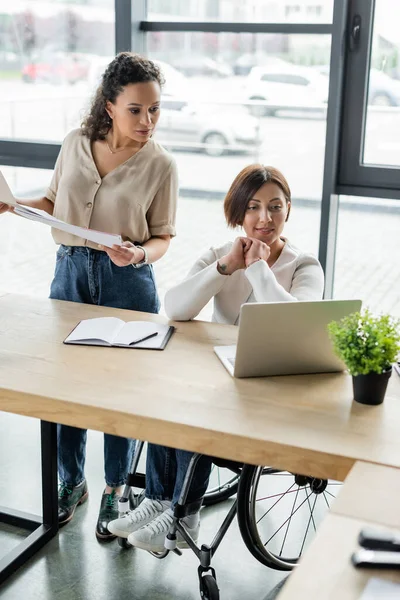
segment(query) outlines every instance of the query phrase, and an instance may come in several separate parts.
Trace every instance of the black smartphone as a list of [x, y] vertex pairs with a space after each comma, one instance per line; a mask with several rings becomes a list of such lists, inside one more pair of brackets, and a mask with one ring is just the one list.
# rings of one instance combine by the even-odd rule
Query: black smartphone
[[384, 531], [372, 528], [365, 528], [361, 530], [358, 538], [358, 542], [361, 547], [365, 549], [379, 551], [400, 552], [400, 532], [394, 531]]
[[363, 549], [353, 553], [351, 559], [352, 564], [357, 568], [389, 569], [393, 569], [397, 570], [400, 569], [400, 553], [394, 552], [367, 550]]

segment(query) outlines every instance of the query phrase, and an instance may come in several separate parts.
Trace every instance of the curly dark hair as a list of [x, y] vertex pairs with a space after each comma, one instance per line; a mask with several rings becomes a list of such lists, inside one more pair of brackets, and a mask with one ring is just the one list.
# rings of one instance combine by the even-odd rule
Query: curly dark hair
[[129, 84], [140, 83], [152, 81], [157, 81], [161, 88], [165, 82], [162, 72], [156, 64], [142, 56], [128, 52], [121, 52], [111, 61], [102, 76], [101, 82], [94, 96], [88, 113], [82, 123], [81, 128], [83, 135], [87, 136], [92, 142], [99, 139], [104, 139], [112, 125], [112, 121], [106, 110], [106, 102], [115, 103], [117, 96], [122, 92], [124, 87]]

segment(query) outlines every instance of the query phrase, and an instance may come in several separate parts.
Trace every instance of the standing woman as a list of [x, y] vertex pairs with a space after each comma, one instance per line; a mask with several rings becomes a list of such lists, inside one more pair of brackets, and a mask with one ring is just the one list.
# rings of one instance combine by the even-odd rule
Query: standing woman
[[[150, 60], [127, 52], [118, 54], [105, 71], [89, 112], [80, 129], [70, 132], [63, 142], [50, 186], [44, 197], [38, 200], [22, 200], [21, 204], [41, 209], [71, 224], [122, 235], [123, 244], [112, 248], [99, 247], [88, 241], [58, 230], [52, 231], [55, 242], [60, 245], [57, 252], [55, 272], [49, 298], [155, 313], [159, 311], [159, 300], [154, 279], [152, 264], [167, 252], [171, 236], [175, 236], [175, 220], [178, 189], [176, 165], [170, 154], [152, 138], [160, 113], [160, 99], [163, 77], [158, 67]], [[84, 472], [87, 431], [73, 427], [58, 425], [59, 505], [59, 524], [65, 524], [72, 519], [75, 509], [88, 498], [88, 490]], [[108, 522], [118, 517], [118, 499], [132, 460], [134, 441], [104, 433], [105, 486], [95, 535], [101, 540], [113, 538], [107, 528]], [[0, 203], [0, 213], [8, 209]]]

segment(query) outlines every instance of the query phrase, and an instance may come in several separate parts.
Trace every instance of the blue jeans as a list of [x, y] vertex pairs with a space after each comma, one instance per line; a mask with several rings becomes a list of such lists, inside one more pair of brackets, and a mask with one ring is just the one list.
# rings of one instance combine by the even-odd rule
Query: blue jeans
[[[132, 266], [118, 267], [111, 261], [106, 253], [85, 247], [71, 247], [61, 245], [57, 252], [55, 272], [50, 291], [50, 299], [62, 300], [155, 313], [159, 311], [159, 300], [155, 284], [152, 266], [146, 265], [136, 270]], [[60, 481], [70, 486], [75, 486], [82, 482], [85, 477], [84, 473], [87, 430], [58, 424], [58, 468]], [[106, 484], [112, 487], [118, 487], [124, 483], [131, 464], [136, 441], [104, 433], [104, 459]]]
[[[149, 443], [147, 452], [146, 473], [146, 497], [155, 500], [171, 500], [173, 508], [178, 501], [182, 489], [185, 476], [193, 453], [187, 451], [175, 449]], [[197, 465], [187, 499], [187, 504], [194, 503], [202, 499], [206, 491], [211, 471], [212, 462], [210, 457], [203, 455]]]

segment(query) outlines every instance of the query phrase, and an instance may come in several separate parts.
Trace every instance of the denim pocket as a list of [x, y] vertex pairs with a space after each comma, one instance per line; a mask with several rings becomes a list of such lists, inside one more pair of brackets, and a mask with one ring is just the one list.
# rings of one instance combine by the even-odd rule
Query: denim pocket
[[68, 253], [68, 248], [62, 245], [61, 244], [57, 251], [56, 256], [56, 264], [60, 262]]

